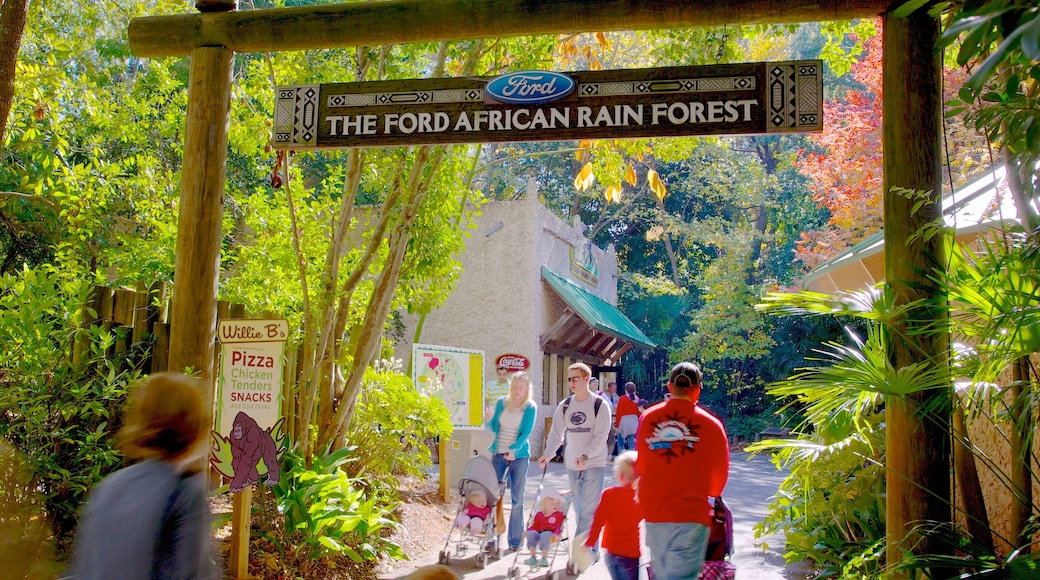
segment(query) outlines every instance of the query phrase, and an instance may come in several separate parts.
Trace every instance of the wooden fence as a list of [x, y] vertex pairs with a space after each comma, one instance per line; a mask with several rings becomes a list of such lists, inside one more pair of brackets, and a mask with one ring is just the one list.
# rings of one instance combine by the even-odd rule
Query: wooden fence
[[[126, 361], [127, 366], [138, 366], [147, 374], [168, 370], [170, 325], [168, 320], [172, 299], [166, 282], [158, 282], [149, 286], [141, 283], [134, 289], [97, 286], [92, 290], [87, 314], [83, 322], [85, 327], [96, 325], [107, 331], [114, 331], [117, 338], [108, 355]], [[285, 419], [285, 433], [295, 433], [295, 417], [298, 403], [294, 386], [297, 382], [299, 351], [295, 349], [286, 349], [282, 385], [282, 414]], [[250, 318], [244, 305], [219, 301], [217, 319]], [[81, 362], [90, 344], [85, 340], [74, 345], [74, 362]], [[275, 314], [265, 313], [262, 318], [278, 318]], [[219, 358], [214, 363], [214, 368], [219, 370]], [[220, 348], [216, 348], [214, 356], [219, 357]], [[216, 341], [216, 327], [212, 334]]]

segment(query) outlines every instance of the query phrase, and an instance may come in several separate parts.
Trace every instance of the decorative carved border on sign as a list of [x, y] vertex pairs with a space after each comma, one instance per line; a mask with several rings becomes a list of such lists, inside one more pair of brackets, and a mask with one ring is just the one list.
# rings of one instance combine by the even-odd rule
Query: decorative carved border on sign
[[767, 70], [766, 90], [767, 104], [767, 132], [797, 132], [822, 128], [823, 111], [822, 94], [822, 67], [816, 62], [795, 62], [770, 65]]
[[378, 93], [357, 93], [329, 95], [327, 101], [328, 107], [344, 107], [413, 104], [462, 103], [482, 102], [484, 98], [484, 91], [480, 89], [444, 89], [446, 90], [413, 91]]
[[649, 81], [584, 83], [579, 84], [577, 91], [578, 97], [634, 95], [677, 93], [692, 93], [712, 91], [754, 90], [756, 85], [754, 76], [738, 76], [734, 77], [711, 77], [692, 79], [657, 80]]
[[[693, 93], [713, 91], [754, 90], [756, 86], [755, 76], [736, 76], [734, 77], [708, 77], [704, 78], [625, 82], [580, 83], [577, 91], [578, 97], [589, 97], [680, 93]], [[382, 93], [354, 93], [330, 95], [326, 98], [328, 107], [362, 107], [384, 105], [452, 103], [469, 103], [484, 101], [484, 91], [480, 89], [446, 89], [442, 90], [390, 92]]]
[[319, 85], [299, 85], [278, 88], [273, 121], [273, 132], [275, 144], [288, 144], [304, 146], [314, 146], [317, 142], [317, 137]]

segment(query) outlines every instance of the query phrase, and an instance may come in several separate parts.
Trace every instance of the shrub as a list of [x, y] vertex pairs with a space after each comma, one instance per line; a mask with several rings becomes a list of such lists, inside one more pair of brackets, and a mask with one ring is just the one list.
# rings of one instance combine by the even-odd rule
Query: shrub
[[393, 361], [381, 361], [366, 372], [365, 385], [359, 398], [347, 437], [353, 460], [343, 467], [352, 476], [382, 482], [386, 488], [397, 489], [397, 475], [424, 476], [432, 465], [432, 452], [427, 442], [433, 438], [451, 436], [452, 428], [447, 409], [441, 401], [418, 391]]
[[[83, 317], [90, 286], [82, 281], [64, 280], [52, 269], [41, 267], [34, 269], [25, 268], [18, 276], [6, 275], [0, 280], [0, 408], [0, 439], [6, 440], [23, 458], [34, 487], [41, 495], [46, 516], [53, 527], [58, 547], [64, 551], [68, 547], [76, 522], [77, 513], [89, 490], [103, 477], [121, 466], [121, 456], [111, 443], [118, 428], [128, 386], [141, 378], [138, 369], [122, 370], [126, 362], [106, 355], [116, 336], [98, 327], [83, 329], [76, 325]], [[76, 340], [88, 346], [81, 361], [73, 362], [72, 349]]]
[[282, 476], [273, 489], [278, 512], [283, 520], [269, 522], [259, 535], [272, 543], [279, 553], [282, 570], [300, 572], [307, 578], [315, 568], [328, 568], [331, 560], [343, 556], [354, 562], [375, 561], [381, 554], [396, 558], [406, 557], [398, 546], [382, 534], [384, 530], [392, 529], [397, 525], [388, 517], [396, 505], [383, 503], [356, 484], [341, 468], [351, 460], [349, 448], [315, 457], [309, 469], [296, 451], [286, 452], [282, 462]]

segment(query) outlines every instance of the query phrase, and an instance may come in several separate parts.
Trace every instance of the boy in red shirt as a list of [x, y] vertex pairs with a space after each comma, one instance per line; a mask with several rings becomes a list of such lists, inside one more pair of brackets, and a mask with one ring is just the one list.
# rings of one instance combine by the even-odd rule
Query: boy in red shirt
[[642, 509], [635, 499], [633, 484], [636, 478], [635, 466], [637, 455], [635, 451], [626, 451], [618, 455], [614, 463], [615, 475], [619, 485], [604, 490], [593, 517], [589, 536], [584, 543], [585, 548], [591, 549], [600, 539], [601, 530], [603, 532], [602, 545], [606, 552], [604, 561], [612, 580], [638, 580], [640, 552], [639, 524], [643, 517]]
[[712, 507], [708, 498], [720, 496], [727, 482], [729, 466], [728, 438], [721, 422], [698, 406], [702, 385], [702, 375], [698, 366], [688, 361], [673, 366], [667, 386], [672, 396], [664, 402], [649, 408], [641, 417], [636, 439], [637, 447], [638, 499], [645, 515], [645, 529], [647, 544], [651, 551], [653, 571], [657, 580], [696, 580], [703, 566], [712, 520]]

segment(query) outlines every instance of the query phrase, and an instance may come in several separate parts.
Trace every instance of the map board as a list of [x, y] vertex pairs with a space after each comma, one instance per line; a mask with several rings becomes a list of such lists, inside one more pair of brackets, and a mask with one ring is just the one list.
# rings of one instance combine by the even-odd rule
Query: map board
[[483, 427], [483, 395], [484, 357], [483, 351], [431, 345], [415, 344], [412, 350], [413, 382], [420, 391], [431, 394], [444, 402], [448, 409], [451, 421], [455, 429], [479, 429]]

